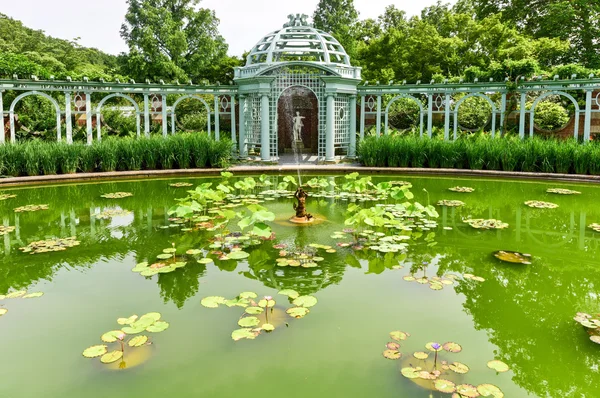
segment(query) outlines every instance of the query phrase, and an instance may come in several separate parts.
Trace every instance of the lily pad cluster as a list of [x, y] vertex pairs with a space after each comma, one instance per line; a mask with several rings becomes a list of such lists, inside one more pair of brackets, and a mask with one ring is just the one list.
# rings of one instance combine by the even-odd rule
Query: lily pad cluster
[[547, 193], [550, 193], [564, 195], [580, 195], [581, 193], [582, 192], [567, 189], [553, 188], [546, 190]]
[[600, 232], [600, 224], [596, 223], [594, 223], [590, 225], [589, 224], [589, 228], [597, 232]]
[[500, 220], [492, 219], [469, 219], [463, 221], [468, 224], [472, 227], [476, 229], [505, 229], [509, 227], [509, 223], [505, 223]]
[[533, 200], [531, 201], [526, 201], [525, 203], [528, 207], [542, 209], [555, 209], [559, 207], [559, 205], [550, 202], [538, 201]]
[[[23, 299], [37, 298], [43, 296], [44, 292], [38, 292], [28, 293], [24, 290], [19, 290], [21, 291], [14, 291], [5, 295], [0, 294], [0, 300], [10, 299], [25, 298]], [[1, 316], [5, 315], [8, 311], [8, 309], [4, 308], [0, 308], [0, 316]]]
[[[151, 312], [140, 317], [133, 315], [127, 318], [118, 318], [117, 323], [122, 327], [118, 330], [112, 330], [105, 333], [101, 336], [101, 340], [106, 344], [97, 345], [89, 347], [83, 351], [83, 356], [87, 358], [95, 358], [100, 357], [100, 361], [105, 364], [109, 364], [121, 360], [120, 369], [126, 368], [125, 359], [126, 349], [141, 347], [151, 344], [150, 337], [139, 334], [144, 332], [153, 333], [160, 333], [166, 330], [170, 326], [168, 322], [161, 320], [161, 314], [157, 312]], [[112, 348], [107, 344], [113, 344]]]
[[177, 183], [169, 184], [170, 187], [179, 188], [190, 187], [194, 185], [190, 183], [186, 183], [180, 182], [181, 183]]
[[475, 191], [475, 189], [470, 187], [466, 187], [456, 186], [458, 187], [449, 188], [449, 190], [453, 192], [464, 193], [471, 193]]
[[185, 262], [159, 262], [151, 264], [147, 262], [143, 262], [136, 265], [131, 271], [138, 273], [143, 276], [148, 277], [153, 276], [160, 273], [170, 273], [176, 271], [177, 269], [185, 267], [187, 263]]
[[110, 193], [101, 195], [102, 198], [113, 199], [119, 199], [133, 196], [133, 194], [129, 192], [117, 192], [115, 193]]
[[14, 231], [15, 229], [15, 227], [13, 226], [4, 226], [0, 225], [0, 236], [5, 235]]
[[441, 200], [437, 202], [438, 207], [439, 206], [454, 207], [460, 207], [465, 206], [465, 203], [461, 201], [457, 200]]
[[523, 264], [527, 265], [531, 264], [531, 255], [512, 251], [507, 251], [501, 250], [493, 253], [494, 257], [501, 261], [509, 263], [519, 264]]
[[[462, 352], [462, 346], [454, 342], [447, 342], [443, 344], [435, 342], [430, 342], [425, 345], [425, 350], [415, 352], [404, 357], [400, 374], [423, 388], [449, 394], [454, 398], [489, 396], [496, 398], [503, 398], [504, 394], [497, 386], [490, 384], [481, 384], [477, 386], [470, 384], [459, 384], [449, 380], [467, 374], [470, 370], [469, 366], [460, 362], [444, 360], [440, 357], [445, 354], [456, 354]], [[402, 342], [410, 337], [409, 333], [398, 331], [392, 331], [389, 336], [393, 341], [387, 343], [383, 355], [386, 359], [399, 360], [404, 356], [400, 350]], [[508, 366], [502, 362], [494, 360], [487, 363], [489, 367], [499, 372], [508, 370]]]
[[273, 247], [281, 249], [279, 253], [280, 257], [276, 260], [278, 267], [285, 267], [289, 266], [291, 267], [314, 268], [318, 267], [318, 263], [323, 261], [325, 257], [318, 256], [317, 249], [323, 249], [327, 251], [334, 250], [331, 246], [320, 246], [317, 248], [313, 247], [309, 247], [303, 250], [291, 249], [287, 249], [287, 245], [276, 245]]
[[452, 274], [445, 275], [442, 277], [435, 276], [430, 278], [426, 276], [419, 277], [411, 274], [403, 277], [404, 280], [408, 282], [415, 282], [419, 284], [425, 285], [429, 285], [430, 289], [437, 291], [442, 290], [445, 286], [449, 286], [454, 284], [457, 276]]
[[9, 199], [14, 198], [18, 195], [10, 194], [0, 194], [0, 201], [3, 201]]
[[29, 205], [18, 207], [14, 209], [14, 212], [18, 213], [25, 212], [34, 212], [42, 210], [47, 210], [49, 209], [49, 205], [43, 204], [39, 205]]
[[[201, 305], [207, 308], [217, 308], [223, 305], [229, 307], [239, 307], [244, 308], [244, 312], [237, 322], [241, 329], [233, 330], [231, 337], [235, 342], [244, 339], [253, 340], [263, 332], [269, 333], [275, 330], [277, 325], [275, 321], [278, 314], [278, 310], [275, 299], [271, 296], [265, 296], [259, 299], [257, 294], [253, 292], [243, 292], [233, 299], [226, 299], [225, 297], [215, 296], [206, 297], [201, 300]], [[297, 291], [290, 289], [280, 290], [278, 294], [287, 296], [294, 306], [285, 310], [285, 313], [291, 317], [297, 319], [302, 318], [310, 312], [309, 308], [317, 304], [317, 298], [309, 295], [301, 296]]]
[[575, 316], [574, 320], [586, 328], [587, 331], [590, 336], [590, 340], [596, 344], [600, 344], [600, 313], [595, 317], [589, 314], [580, 312]]
[[134, 213], [131, 212], [131, 211], [119, 209], [108, 209], [94, 215], [95, 218], [100, 219], [111, 219], [115, 217], [121, 217], [128, 216]]
[[30, 243], [30, 244], [24, 247], [18, 249], [25, 253], [36, 254], [63, 251], [76, 246], [80, 245], [80, 241], [76, 241], [76, 237], [71, 237], [67, 238], [63, 238], [43, 240]]

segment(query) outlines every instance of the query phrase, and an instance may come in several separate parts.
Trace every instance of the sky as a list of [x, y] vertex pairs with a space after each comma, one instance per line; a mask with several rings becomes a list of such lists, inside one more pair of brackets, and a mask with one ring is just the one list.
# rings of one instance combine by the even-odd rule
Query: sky
[[[126, 0], [0, 0], [0, 12], [23, 22], [26, 26], [38, 30], [43, 30], [48, 35], [63, 39], [71, 39], [80, 38], [79, 43], [84, 46], [96, 48], [115, 55], [128, 49], [119, 33], [127, 8]], [[250, 49], [266, 34], [278, 29], [287, 21], [287, 15], [293, 13], [303, 13], [312, 16], [319, 0], [202, 0], [199, 6], [215, 10], [220, 22], [220, 31], [229, 45], [229, 54], [238, 56]], [[405, 10], [409, 16], [419, 15], [422, 8], [436, 3], [436, 0], [354, 0], [355, 6], [359, 12], [361, 19], [376, 18], [383, 13], [387, 5], [394, 4], [397, 8]], [[451, 4], [456, 0], [448, 0]]]

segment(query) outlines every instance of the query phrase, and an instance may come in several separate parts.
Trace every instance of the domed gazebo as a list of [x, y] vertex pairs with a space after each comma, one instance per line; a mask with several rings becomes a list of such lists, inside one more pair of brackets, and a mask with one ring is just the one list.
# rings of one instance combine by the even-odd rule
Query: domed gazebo
[[352, 66], [348, 55], [338, 41], [331, 35], [308, 24], [306, 15], [289, 15], [289, 22], [280, 30], [268, 34], [257, 43], [247, 57], [246, 65], [235, 69], [235, 81], [239, 88], [240, 108], [240, 156], [247, 156], [249, 150], [260, 151], [261, 161], [276, 161], [282, 153], [297, 151], [317, 154], [320, 160], [334, 161], [337, 154], [354, 156], [356, 135], [356, 88], [361, 79], [360, 68]]

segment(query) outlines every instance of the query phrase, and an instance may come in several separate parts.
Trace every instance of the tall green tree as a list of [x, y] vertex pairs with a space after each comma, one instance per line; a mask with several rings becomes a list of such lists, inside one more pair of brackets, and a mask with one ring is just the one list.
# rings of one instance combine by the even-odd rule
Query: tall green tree
[[344, 47], [347, 52], [352, 58], [355, 54], [356, 38], [356, 34], [355, 30], [358, 23], [358, 13], [354, 5], [353, 0], [320, 0], [314, 13], [313, 18], [314, 26], [317, 28], [332, 34]]
[[126, 41], [130, 50], [129, 54], [121, 58], [121, 64], [128, 74], [139, 80], [149, 79], [154, 80], [162, 79], [171, 81], [176, 79], [183, 80], [189, 79], [198, 80], [206, 78], [211, 72], [213, 65], [221, 63], [226, 57], [228, 47], [218, 30], [219, 21], [213, 11], [198, 7], [200, 0], [128, 0], [128, 11], [121, 29], [121, 35]]

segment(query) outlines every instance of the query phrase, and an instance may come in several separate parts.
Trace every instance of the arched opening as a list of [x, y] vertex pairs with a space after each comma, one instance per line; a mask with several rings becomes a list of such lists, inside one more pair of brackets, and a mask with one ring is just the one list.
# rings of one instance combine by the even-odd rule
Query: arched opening
[[[299, 153], [306, 154], [317, 154], [318, 150], [319, 120], [319, 106], [318, 99], [314, 92], [307, 87], [299, 86], [294, 86], [285, 89], [279, 98], [277, 107], [278, 139], [278, 151], [280, 156], [283, 154], [293, 154], [295, 148]], [[299, 133], [299, 137], [295, 137], [295, 128]], [[299, 138], [298, 142], [294, 138]]]

